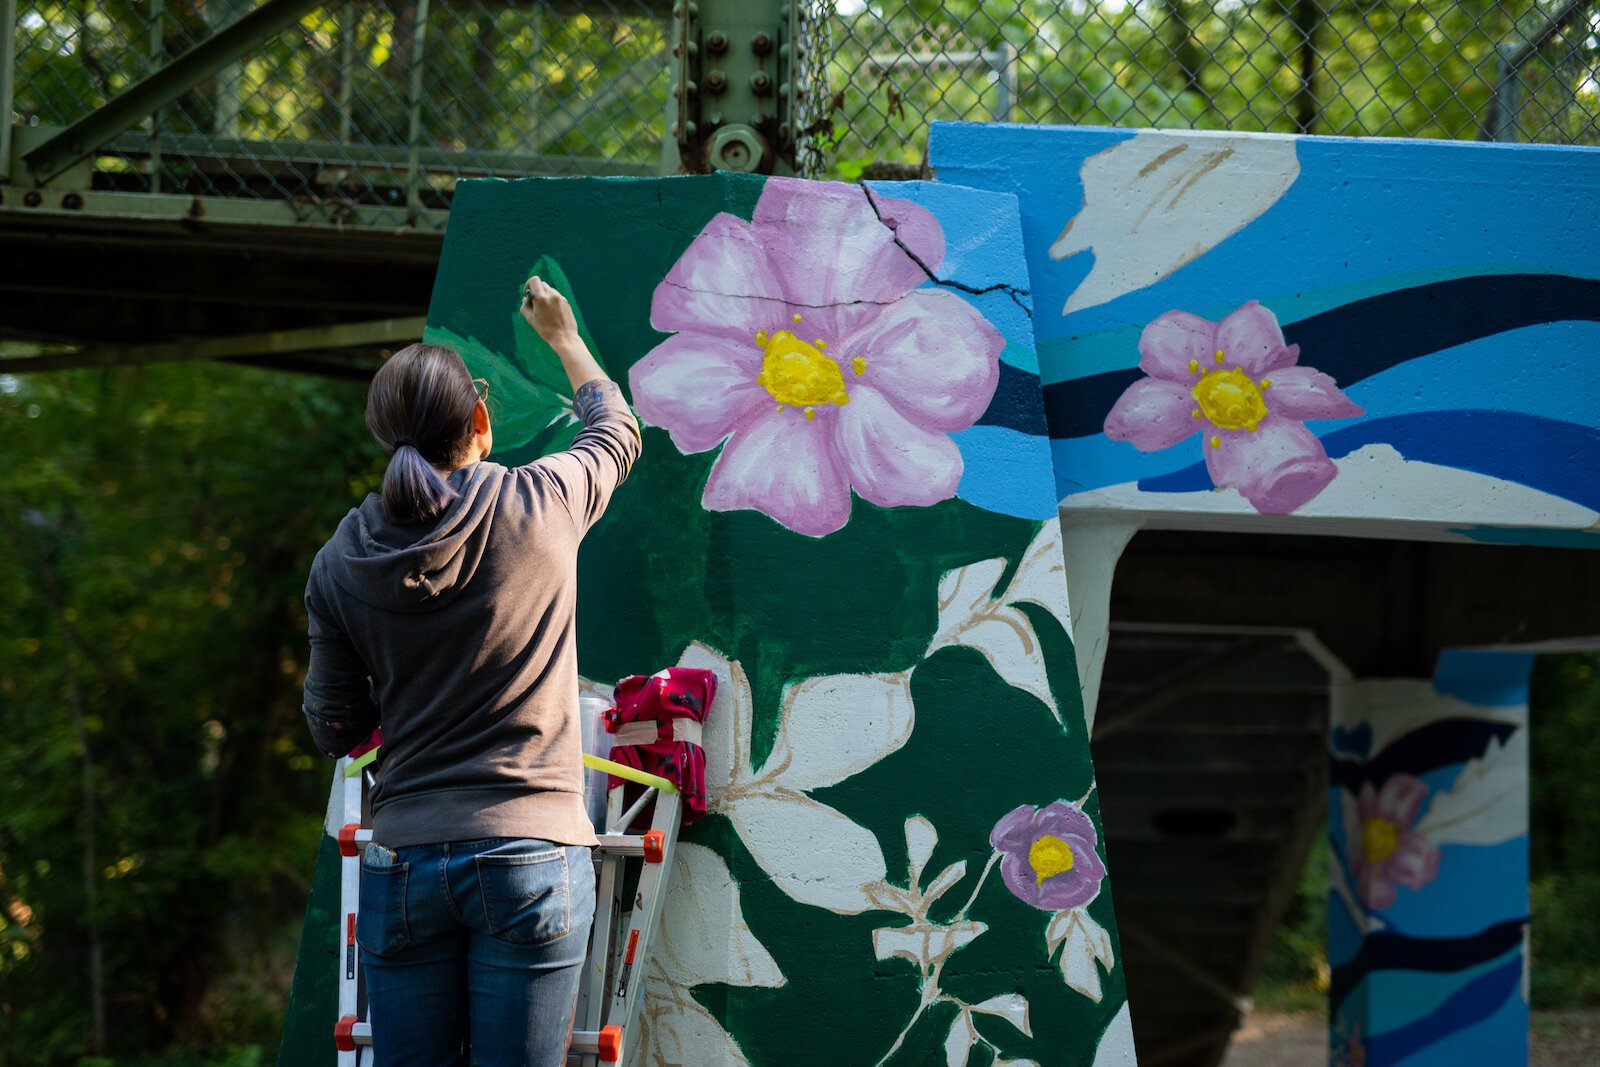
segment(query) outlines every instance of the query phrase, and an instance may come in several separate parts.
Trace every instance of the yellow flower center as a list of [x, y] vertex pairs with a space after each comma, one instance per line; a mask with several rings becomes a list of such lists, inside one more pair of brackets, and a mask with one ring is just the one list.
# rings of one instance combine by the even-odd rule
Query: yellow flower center
[[1036, 875], [1036, 884], [1041, 885], [1046, 879], [1071, 870], [1075, 861], [1070, 846], [1060, 838], [1044, 834], [1034, 841], [1029, 850], [1029, 862]]
[[[780, 410], [787, 405], [803, 409], [806, 419], [814, 419], [816, 406], [831, 403], [842, 407], [850, 402], [841, 365], [824, 352], [828, 344], [820, 338], [809, 343], [787, 329], [773, 332], [762, 330], [755, 334], [755, 343], [765, 351], [757, 380], [777, 402]], [[866, 361], [859, 356], [850, 362], [857, 377], [865, 374]]]
[[1268, 383], [1258, 383], [1236, 366], [1232, 369], [1216, 370], [1206, 374], [1192, 386], [1191, 392], [1204, 416], [1217, 428], [1229, 430], [1247, 429], [1253, 433], [1269, 412], [1261, 391]]
[[1397, 848], [1399, 840], [1398, 827], [1390, 821], [1379, 818], [1369, 818], [1363, 823], [1361, 834], [1361, 843], [1364, 856], [1369, 863], [1380, 863], [1387, 859]]

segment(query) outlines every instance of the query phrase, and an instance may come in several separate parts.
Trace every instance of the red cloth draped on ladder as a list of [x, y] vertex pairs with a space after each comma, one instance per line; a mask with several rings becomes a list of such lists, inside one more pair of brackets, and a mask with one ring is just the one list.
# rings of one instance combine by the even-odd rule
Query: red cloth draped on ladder
[[[617, 683], [614, 707], [605, 714], [607, 730], [614, 735], [609, 759], [665, 778], [678, 786], [683, 798], [682, 821], [690, 824], [706, 814], [705, 759], [700, 730], [714, 697], [717, 677], [709, 670], [671, 666], [651, 676], [630, 676]], [[621, 781], [613, 776], [609, 783], [613, 788]]]

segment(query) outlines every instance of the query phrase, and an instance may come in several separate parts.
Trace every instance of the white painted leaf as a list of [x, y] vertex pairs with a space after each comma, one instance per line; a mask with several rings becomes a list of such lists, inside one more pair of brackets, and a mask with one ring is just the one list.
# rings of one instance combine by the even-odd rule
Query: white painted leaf
[[721, 856], [707, 847], [691, 843], [679, 843], [663, 915], [659, 956], [665, 975], [683, 987], [714, 983], [748, 986], [778, 987], [786, 982], [774, 959], [752, 932], [744, 919], [739, 889]]
[[1515, 729], [1505, 741], [1492, 740], [1482, 756], [1468, 761], [1449, 791], [1434, 796], [1427, 812], [1414, 828], [1437, 845], [1452, 844], [1494, 845], [1528, 833], [1528, 731], [1526, 727]]
[[741, 784], [752, 777], [747, 748], [753, 721], [753, 700], [747, 676], [740, 665], [699, 642], [692, 642], [679, 657], [678, 666], [710, 670], [717, 678], [717, 689], [706, 717], [703, 734], [709, 807], [718, 811], [730, 784]]
[[1071, 616], [1061, 528], [1057, 521], [1046, 521], [1028, 548], [1004, 596], [1006, 603], [1032, 602], [1045, 609], [1057, 618], [1071, 636]]
[[919, 884], [922, 871], [930, 858], [937, 843], [937, 830], [930, 821], [919, 814], [907, 820], [905, 826], [905, 835], [909, 860], [910, 885], [913, 889]]
[[989, 998], [982, 1002], [971, 1006], [972, 1011], [1002, 1017], [1025, 1036], [1032, 1037], [1029, 1019], [1029, 1005], [1025, 997], [1018, 993], [1008, 993]]
[[909, 691], [909, 672], [885, 675], [838, 675], [810, 678], [785, 688], [779, 734], [767, 767], [777, 769], [777, 784], [797, 790], [810, 790], [834, 784], [868, 768], [903, 746], [911, 735], [915, 713]]
[[729, 815], [745, 846], [778, 887], [796, 901], [844, 914], [856, 914], [873, 906], [865, 887], [886, 878], [886, 864], [876, 836], [836, 810], [794, 791], [777, 790], [743, 794], [729, 807]]
[[1039, 1067], [1036, 1061], [1030, 1060], [995, 1060], [992, 1067]]
[[1048, 954], [1053, 955], [1058, 946], [1066, 939], [1071, 928], [1073, 917], [1073, 910], [1063, 910], [1053, 913], [1047, 924], [1045, 934], [1048, 950]]
[[946, 958], [975, 939], [987, 930], [986, 924], [969, 919], [945, 925], [922, 921], [905, 926], [880, 928], [873, 931], [872, 935], [875, 957], [880, 960], [898, 957], [908, 959], [925, 969]]
[[1136, 1058], [1129, 1004], [1125, 1001], [1108, 1026], [1102, 1033], [1093, 1067], [1135, 1067]]
[[749, 1062], [735, 1041], [706, 1009], [687, 995], [677, 995], [667, 1004], [652, 1004], [645, 1014], [644, 1062], [652, 1067], [750, 1067]]
[[996, 597], [992, 589], [1006, 569], [1004, 559], [985, 560], [945, 573], [939, 584], [939, 623], [928, 653], [947, 646], [970, 647], [983, 654], [1003, 680], [1036, 696], [1060, 720], [1061, 714], [1050, 688], [1045, 659], [1030, 619], [1014, 604], [1034, 603], [1057, 618], [1070, 635], [1070, 614], [1058, 523], [1046, 522], [1031, 543], [1008, 587]]
[[924, 911], [964, 878], [967, 864], [964, 859], [946, 867], [930, 884], [924, 894], [922, 903]]
[[967, 1011], [962, 1010], [953, 1022], [944, 1046], [946, 1067], [965, 1067], [968, 1061], [971, 1049], [976, 1039], [976, 1034]]
[[998, 558], [979, 561], [945, 573], [941, 578], [938, 588], [939, 623], [930, 650], [955, 642], [954, 637], [972, 618], [987, 610], [993, 597], [994, 587], [1005, 570], [1005, 560]]
[[1074, 908], [1067, 912], [1058, 912], [1047, 929], [1046, 936], [1049, 941], [1051, 927], [1065, 914], [1065, 933], [1059, 967], [1068, 986], [1097, 1003], [1103, 996], [1098, 964], [1109, 970], [1114, 967], [1115, 959], [1109, 933], [1094, 920], [1081, 908]]
[[1253, 221], [1281, 198], [1300, 174], [1294, 138], [1242, 137], [1151, 131], [1139, 134], [1089, 158], [1082, 166], [1083, 205], [1050, 249], [1051, 258], [1060, 260], [1093, 249], [1094, 267], [1065, 303], [1063, 314], [1095, 306], [1150, 285], [1180, 269]]

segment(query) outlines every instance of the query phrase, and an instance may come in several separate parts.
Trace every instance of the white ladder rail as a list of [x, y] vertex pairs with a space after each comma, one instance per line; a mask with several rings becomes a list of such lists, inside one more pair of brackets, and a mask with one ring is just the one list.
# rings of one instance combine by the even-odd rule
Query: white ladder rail
[[[625, 812], [621, 785], [608, 791], [606, 825], [594, 854], [596, 869], [596, 910], [570, 1038], [568, 1062], [584, 1067], [627, 1063], [634, 1050], [652, 939], [659, 924], [681, 820], [681, 797], [674, 783], [643, 771], [585, 754], [585, 765], [643, 785], [645, 790]], [[362, 850], [372, 839], [365, 808], [375, 750], [355, 759], [343, 757], [336, 764], [330, 804], [343, 814], [337, 835], [341, 857], [341, 887], [338, 1015], [334, 1033], [338, 1067], [361, 1067], [369, 1061], [372, 1038], [370, 1022], [365, 1019], [365, 1000], [355, 928], [358, 916]], [[643, 859], [637, 892], [627, 919], [627, 934], [611, 940], [614, 928], [620, 934], [623, 861], [633, 858]], [[653, 799], [655, 804], [650, 829], [641, 835], [623, 832]]]

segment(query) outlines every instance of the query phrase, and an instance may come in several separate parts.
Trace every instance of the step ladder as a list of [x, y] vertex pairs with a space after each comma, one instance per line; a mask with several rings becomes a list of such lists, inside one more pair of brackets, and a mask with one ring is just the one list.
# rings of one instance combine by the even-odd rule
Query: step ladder
[[[634, 1049], [652, 940], [659, 925], [680, 824], [681, 797], [676, 786], [665, 778], [586, 753], [583, 758], [587, 768], [644, 786], [642, 793], [624, 810], [625, 788], [620, 784], [607, 790], [605, 826], [593, 855], [596, 866], [596, 907], [569, 1046], [568, 1067], [626, 1066]], [[361, 872], [360, 855], [372, 840], [368, 802], [379, 748], [341, 759], [336, 764], [331, 804], [344, 812], [337, 836], [341, 857], [341, 939], [338, 1017], [333, 1031], [339, 1067], [370, 1067], [372, 1038], [355, 934]], [[636, 890], [630, 902], [623, 899], [626, 886], [624, 863], [640, 860]], [[641, 834], [626, 833], [654, 800], [649, 829]]]

